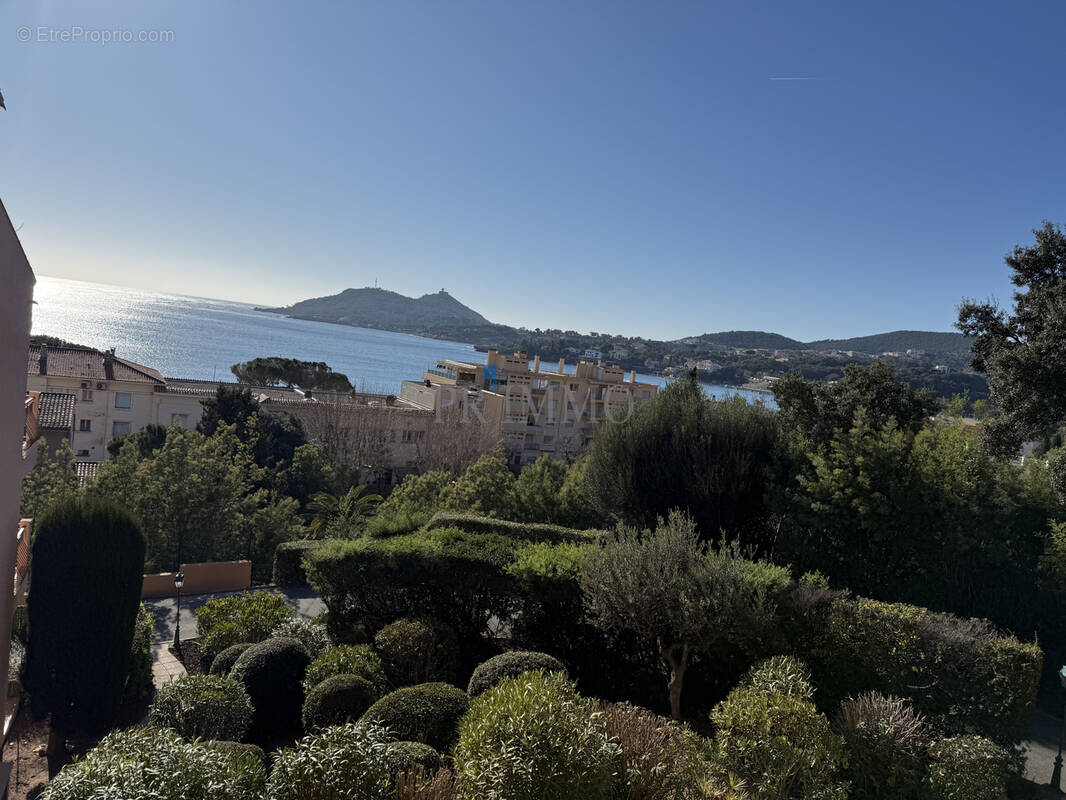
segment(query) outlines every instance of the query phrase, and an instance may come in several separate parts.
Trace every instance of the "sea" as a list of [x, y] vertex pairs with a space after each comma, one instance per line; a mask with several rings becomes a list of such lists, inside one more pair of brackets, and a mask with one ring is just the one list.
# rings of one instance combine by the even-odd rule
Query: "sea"
[[[32, 332], [102, 349], [114, 347], [119, 356], [156, 369], [166, 377], [211, 380], [234, 380], [229, 366], [258, 357], [275, 356], [322, 362], [347, 375], [359, 391], [399, 394], [402, 380], [420, 380], [423, 371], [443, 358], [484, 364], [485, 356], [469, 344], [372, 329], [296, 319], [256, 310], [253, 305], [232, 301], [170, 294], [42, 276], [37, 276]], [[735, 394], [773, 406], [772, 395], [706, 383], [703, 390], [710, 396], [721, 398]], [[668, 381], [663, 377], [638, 373], [636, 379], [662, 386]], [[572, 372], [576, 367], [571, 361], [566, 368]]]

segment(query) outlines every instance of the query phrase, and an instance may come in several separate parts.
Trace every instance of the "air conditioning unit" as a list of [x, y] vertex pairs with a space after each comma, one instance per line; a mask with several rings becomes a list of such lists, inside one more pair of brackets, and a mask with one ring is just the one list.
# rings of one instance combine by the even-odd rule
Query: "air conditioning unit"
[[104, 383], [97, 383], [96, 385], [96, 389], [98, 390], [102, 390], [106, 387]]
[[87, 382], [82, 382], [81, 384], [81, 388], [84, 389], [88, 389], [89, 387], [89, 383]]

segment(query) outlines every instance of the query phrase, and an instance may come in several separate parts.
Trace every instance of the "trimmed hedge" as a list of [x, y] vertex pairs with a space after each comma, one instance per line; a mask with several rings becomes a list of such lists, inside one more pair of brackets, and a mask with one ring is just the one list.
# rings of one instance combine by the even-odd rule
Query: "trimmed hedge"
[[159, 689], [149, 712], [150, 724], [173, 729], [185, 739], [206, 739], [239, 740], [245, 736], [253, 714], [252, 703], [242, 684], [227, 675], [185, 675]]
[[394, 775], [401, 772], [408, 772], [418, 767], [422, 769], [425, 774], [435, 773], [442, 765], [441, 755], [431, 746], [419, 742], [409, 741], [399, 741], [389, 744], [386, 757], [389, 764], [390, 773]]
[[355, 675], [366, 680], [373, 686], [376, 693], [375, 700], [381, 697], [386, 691], [387, 684], [381, 658], [367, 645], [338, 645], [328, 650], [313, 660], [307, 669], [304, 682], [305, 692], [309, 692], [320, 683], [330, 677], [343, 674]]
[[471, 677], [468, 688], [468, 694], [473, 698], [483, 693], [497, 684], [502, 679], [519, 675], [526, 672], [537, 670], [566, 673], [566, 669], [559, 660], [549, 654], [532, 651], [511, 651], [496, 656], [478, 666]]
[[470, 700], [466, 693], [454, 686], [444, 683], [427, 683], [399, 689], [383, 697], [367, 710], [359, 722], [380, 725], [390, 730], [398, 739], [416, 741], [429, 745], [442, 752], [448, 751], [456, 740], [459, 722], [469, 706]]
[[459, 662], [459, 645], [454, 631], [447, 625], [437, 620], [424, 619], [400, 619], [384, 627], [375, 635], [374, 642], [392, 686], [399, 687], [435, 681], [447, 681], [454, 678]]
[[471, 534], [491, 534], [531, 543], [541, 542], [551, 544], [591, 544], [597, 542], [605, 532], [598, 530], [583, 531], [554, 524], [518, 522], [473, 514], [454, 512], [437, 512], [423, 528], [427, 531], [443, 528], [457, 529]]
[[131, 648], [130, 666], [126, 681], [124, 698], [124, 702], [137, 702], [151, 695], [153, 688], [152, 661], [152, 642], [154, 634], [154, 621], [142, 602], [136, 620]]
[[207, 601], [195, 611], [202, 652], [206, 658], [213, 661], [214, 656], [229, 646], [244, 642], [259, 642], [267, 639], [275, 627], [295, 616], [286, 604], [284, 596], [264, 591], [259, 591], [215, 598]]
[[303, 738], [293, 747], [284, 749], [277, 753], [265, 796], [269, 800], [393, 800], [396, 796], [386, 757], [391, 742], [389, 732], [377, 726], [347, 724], [329, 727]]
[[308, 583], [307, 577], [303, 564], [304, 555], [318, 549], [325, 543], [320, 540], [298, 540], [280, 543], [275, 550], [273, 566], [273, 583], [278, 586], [302, 586]]
[[304, 696], [302, 682], [310, 659], [303, 645], [295, 639], [275, 638], [255, 644], [243, 652], [234, 665], [230, 675], [244, 685], [255, 709], [248, 738], [253, 742], [270, 744], [295, 736], [300, 730]]
[[210, 675], [228, 675], [231, 671], [234, 665], [243, 652], [254, 644], [250, 642], [244, 642], [227, 647], [216, 656], [212, 662], [209, 671]]
[[202, 743], [204, 747], [209, 748], [229, 754], [238, 759], [253, 759], [264, 765], [268, 764], [266, 755], [261, 747], [252, 744], [228, 740], [210, 740]]
[[330, 677], [317, 685], [308, 693], [303, 706], [302, 717], [304, 729], [309, 732], [319, 728], [358, 721], [378, 698], [375, 687], [364, 678], [353, 675], [340, 674]]
[[1005, 749], [982, 737], [970, 735], [947, 738], [933, 744], [929, 749], [930, 762], [928, 773], [927, 787], [929, 800], [999, 800], [1004, 797], [1009, 775], [1011, 757]]

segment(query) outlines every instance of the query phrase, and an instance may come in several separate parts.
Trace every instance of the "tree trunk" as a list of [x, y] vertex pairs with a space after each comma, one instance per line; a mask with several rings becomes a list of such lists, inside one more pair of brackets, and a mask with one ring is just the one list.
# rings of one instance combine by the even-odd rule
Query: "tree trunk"
[[690, 652], [689, 644], [681, 644], [679, 657], [677, 645], [661, 645], [661, 651], [671, 670], [668, 687], [672, 718], [676, 721], [681, 721], [681, 699], [685, 674]]
[[66, 740], [66, 732], [53, 721], [50, 726], [46, 752], [49, 778], [54, 777], [64, 765], [67, 759]]

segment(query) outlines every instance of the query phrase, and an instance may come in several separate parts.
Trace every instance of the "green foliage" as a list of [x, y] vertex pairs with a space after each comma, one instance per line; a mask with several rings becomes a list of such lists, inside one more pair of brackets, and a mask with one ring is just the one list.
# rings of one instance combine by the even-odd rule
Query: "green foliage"
[[242, 760], [246, 758], [267, 765], [267, 759], [263, 749], [253, 744], [224, 740], [202, 741], [203, 746], [225, 753]]
[[306, 443], [302, 425], [294, 415], [263, 412], [258, 401], [251, 396], [250, 390], [231, 386], [219, 385], [215, 397], [202, 401], [203, 413], [197, 425], [197, 431], [209, 437], [225, 427], [233, 426], [241, 442], [248, 447], [255, 464], [267, 469], [280, 469], [292, 462], [296, 448]]
[[363, 715], [380, 696], [373, 685], [364, 678], [348, 674], [339, 674], [325, 679], [308, 692], [303, 706], [302, 715], [304, 729], [308, 731], [359, 720]]
[[294, 639], [274, 638], [252, 645], [239, 656], [231, 671], [232, 677], [243, 684], [253, 704], [254, 713], [248, 736], [254, 743], [271, 743], [289, 738], [299, 732], [304, 695], [302, 684], [310, 659], [302, 644]]
[[237, 660], [243, 652], [252, 646], [253, 642], [244, 642], [229, 646], [217, 654], [211, 662], [209, 673], [212, 675], [217, 675], [228, 676]]
[[929, 749], [928, 794], [930, 800], [1001, 800], [1005, 794], [1010, 758], [1006, 750], [981, 736], [966, 735], [944, 739], [933, 744]]
[[283, 470], [276, 472], [275, 485], [279, 491], [295, 499], [302, 507], [306, 505], [313, 494], [324, 491], [331, 492], [339, 490], [350, 484], [351, 473], [349, 469], [337, 466], [330, 462], [320, 449], [311, 443], [298, 445], [293, 452], [292, 461]]
[[339, 645], [324, 652], [313, 660], [306, 671], [305, 684], [305, 691], [309, 693], [317, 685], [328, 678], [336, 675], [347, 674], [363, 678], [373, 686], [375, 693], [374, 701], [386, 692], [386, 680], [381, 659], [368, 645]]
[[1028, 247], [1017, 246], [1004, 260], [1011, 271], [1011, 280], [1018, 288], [1014, 295], [1014, 307], [1011, 314], [992, 303], [977, 303], [968, 299], [960, 305], [957, 327], [968, 336], [973, 337], [973, 367], [980, 372], [987, 373], [992, 397], [1002, 412], [985, 424], [988, 441], [1004, 456], [1013, 457], [1022, 441], [1062, 422], [1066, 417], [1066, 236], [1059, 226], [1045, 220], [1043, 227], [1034, 230], [1035, 243]]
[[186, 739], [200, 738], [204, 739], [241, 740], [246, 733], [251, 721], [253, 710], [251, 700], [241, 684], [229, 676], [211, 675], [186, 675], [162, 687], [157, 693], [149, 712], [150, 724], [173, 729]]
[[472, 674], [467, 693], [473, 698], [485, 692], [507, 677], [514, 677], [525, 672], [537, 670], [567, 673], [564, 665], [556, 658], [545, 653], [526, 651], [512, 651], [498, 655], [479, 665]]
[[462, 721], [454, 759], [457, 779], [463, 795], [488, 800], [607, 800], [615, 797], [620, 784], [620, 747], [608, 737], [605, 721], [592, 702], [578, 695], [572, 683], [561, 673], [532, 672], [504, 680], [472, 702], [469, 712]]
[[870, 692], [845, 700], [840, 706], [835, 721], [835, 730], [843, 736], [847, 755], [847, 768], [843, 774], [850, 782], [850, 797], [854, 800], [912, 800], [919, 795], [925, 772], [925, 757], [928, 741], [923, 719], [904, 701], [874, 692]]
[[708, 400], [695, 380], [673, 382], [653, 400], [640, 406], [625, 423], [604, 425], [599, 431], [589, 454], [587, 486], [598, 509], [637, 527], [650, 527], [675, 508], [691, 513], [705, 539], [717, 538], [722, 530], [734, 537], [745, 533], [756, 539], [768, 510], [766, 501], [772, 477], [773, 455], [779, 425], [772, 411], [736, 397], [718, 402]]
[[283, 595], [266, 592], [252, 592], [210, 599], [195, 610], [204, 659], [213, 660], [216, 654], [235, 644], [260, 642], [268, 638], [276, 627], [292, 619], [293, 613], [287, 606]]
[[394, 796], [389, 768], [388, 754], [391, 738], [388, 732], [378, 726], [359, 724], [348, 724], [330, 727], [301, 739], [295, 747], [282, 750], [277, 756], [268, 784], [267, 797], [271, 800], [393, 800]]
[[847, 797], [846, 784], [840, 781], [839, 771], [844, 759], [843, 740], [832, 732], [828, 720], [818, 712], [811, 698], [812, 690], [797, 665], [778, 660], [755, 669], [745, 684], [735, 689], [713, 711], [712, 720], [716, 727], [716, 764], [719, 771], [744, 781], [754, 800], [809, 800]]
[[453, 679], [457, 670], [459, 645], [455, 633], [448, 625], [428, 618], [410, 619], [405, 618], [396, 621], [382, 628], [374, 637], [374, 645], [381, 658], [386, 674], [392, 685], [397, 687]]
[[154, 621], [142, 602], [139, 609], [131, 642], [129, 671], [127, 676], [124, 694], [124, 702], [137, 702], [149, 696], [153, 690], [152, 657], [152, 645], [154, 634]]
[[557, 543], [569, 542], [574, 543], [593, 543], [602, 535], [600, 531], [577, 530], [554, 524], [529, 522], [517, 522], [479, 515], [456, 512], [437, 512], [424, 526], [424, 530], [434, 530], [440, 528], [454, 528], [470, 533], [494, 534], [522, 541]]
[[273, 583], [278, 586], [301, 586], [307, 584], [307, 578], [303, 564], [304, 556], [309, 552], [322, 546], [322, 541], [301, 539], [296, 541], [282, 542], [275, 550], [273, 570]]
[[256, 386], [275, 386], [282, 382], [288, 386], [298, 386], [302, 389], [345, 392], [352, 391], [352, 386], [347, 376], [333, 371], [327, 364], [282, 357], [262, 357], [232, 365], [230, 369], [240, 383]]
[[471, 702], [465, 692], [447, 683], [425, 683], [399, 689], [383, 697], [368, 709], [360, 721], [383, 726], [391, 731], [398, 739], [422, 742], [442, 752], [449, 750], [456, 739], [459, 722]]
[[654, 641], [670, 671], [669, 690], [672, 717], [681, 720], [681, 699], [685, 674], [693, 651], [706, 650], [725, 638], [736, 640], [741, 631], [755, 632], [768, 623], [771, 611], [764, 591], [746, 578], [747, 569], [733, 548], [710, 549], [700, 541], [693, 519], [682, 512], [672, 512], [667, 520], [661, 520], [655, 532], [642, 534], [632, 529], [621, 528], [615, 538], [587, 555], [581, 580], [588, 614], [597, 625], [607, 629], [628, 631]]
[[270, 634], [271, 638], [278, 637], [297, 639], [303, 645], [312, 659], [316, 658], [331, 648], [332, 642], [324, 625], [316, 621], [308, 620], [295, 615], [277, 625]]
[[626, 790], [619, 796], [625, 800], [685, 800], [705, 797], [702, 788], [709, 770], [708, 760], [711, 756], [710, 744], [688, 729], [644, 709], [626, 704], [617, 704], [604, 707], [603, 712], [608, 737], [619, 744], [621, 751], [621, 773]]
[[481, 457], [464, 472], [450, 487], [443, 498], [440, 509], [479, 514], [514, 520], [518, 513], [516, 489], [516, 480], [503, 455], [488, 454]]
[[407, 475], [399, 486], [394, 489], [380, 506], [378, 515], [371, 521], [368, 532], [371, 536], [410, 532], [422, 526], [442, 506], [444, 498], [451, 486], [452, 476], [446, 471], [431, 471], [418, 475]]
[[311, 537], [320, 538], [354, 538], [361, 534], [367, 518], [382, 499], [381, 495], [366, 492], [366, 485], [357, 485], [350, 488], [347, 493], [339, 497], [326, 492], [318, 492], [311, 496], [308, 507], [311, 517], [309, 528]]
[[583, 456], [570, 464], [558, 494], [559, 512], [562, 524], [581, 529], [602, 528], [608, 523], [605, 515], [598, 510], [589, 491], [587, 479], [589, 460], [587, 456]]
[[516, 512], [525, 521], [545, 523], [563, 523], [563, 518], [560, 500], [560, 493], [568, 471], [566, 463], [552, 458], [547, 455], [543, 455], [533, 463], [523, 468], [518, 476], [515, 484]]
[[389, 772], [394, 775], [401, 772], [408, 772], [416, 769], [420, 769], [426, 772], [436, 772], [442, 765], [441, 755], [433, 748], [423, 743], [410, 741], [400, 741], [389, 744], [387, 758], [389, 762]]
[[224, 750], [211, 743], [185, 742], [175, 731], [149, 727], [135, 727], [110, 734], [82, 758], [65, 767], [50, 783], [41, 800], [97, 800], [101, 798], [121, 798], [125, 800], [247, 800], [264, 796], [266, 773], [263, 762], [250, 753]]
[[168, 429], [165, 425], [151, 423], [130, 434], [115, 437], [108, 441], [106, 446], [108, 453], [111, 457], [117, 456], [127, 441], [134, 443], [141, 458], [151, 457], [153, 453], [165, 444]]
[[47, 446], [38, 446], [37, 462], [23, 480], [21, 489], [20, 508], [20, 517], [38, 519], [49, 509], [61, 500], [74, 495], [78, 492], [79, 484], [75, 469], [75, 458], [68, 441], [64, 438], [53, 454]]
[[101, 501], [69, 498], [57, 503], [39, 520], [32, 547], [33, 587], [28, 599], [28, 612], [31, 634], [23, 681], [33, 698], [34, 709], [51, 714], [53, 730], [63, 732], [71, 730], [92, 733], [108, 730], [122, 699], [130, 668], [134, 634], [139, 612], [145, 544], [139, 524], [125, 510]]

